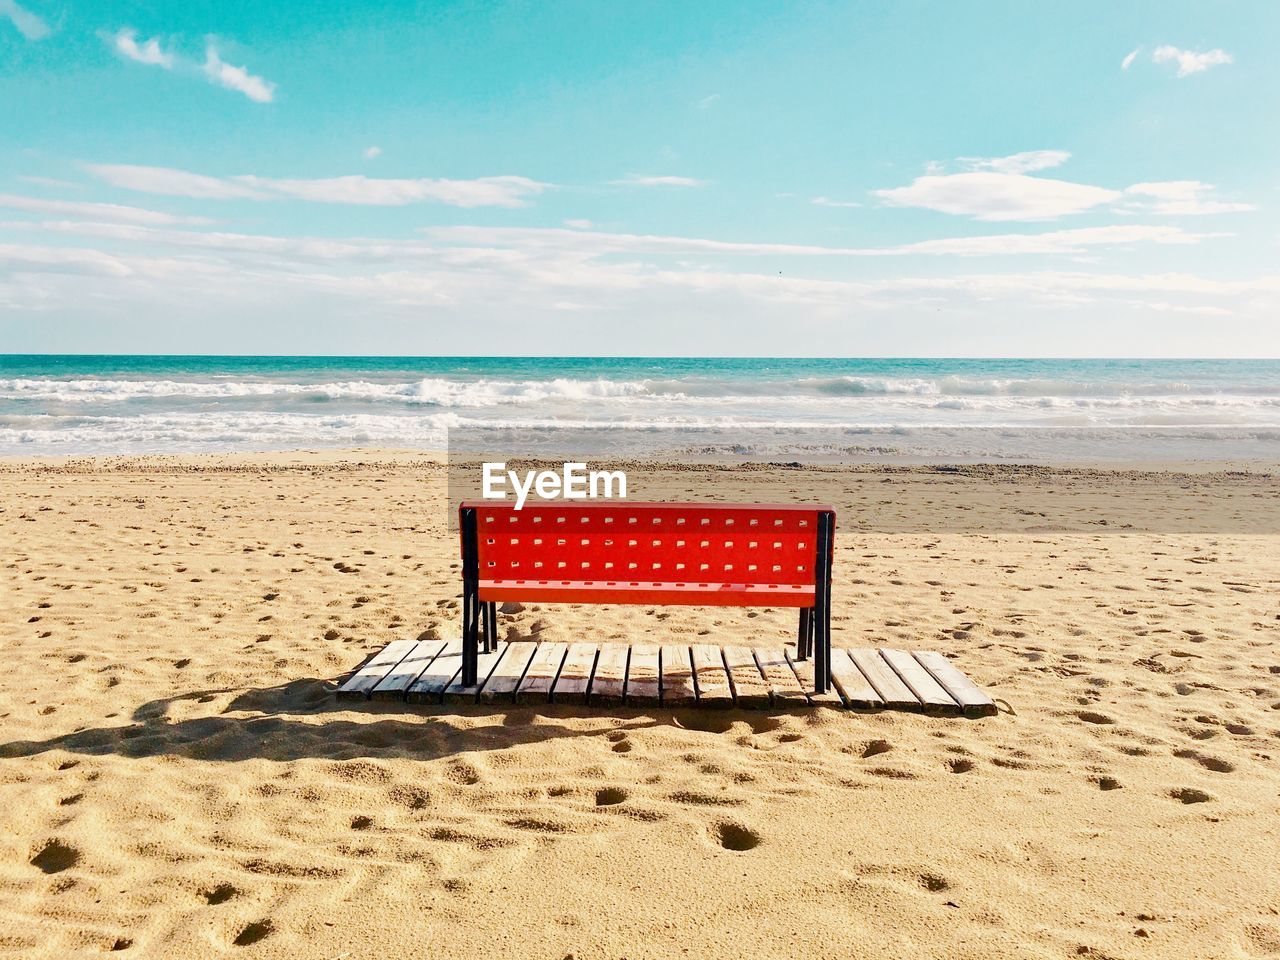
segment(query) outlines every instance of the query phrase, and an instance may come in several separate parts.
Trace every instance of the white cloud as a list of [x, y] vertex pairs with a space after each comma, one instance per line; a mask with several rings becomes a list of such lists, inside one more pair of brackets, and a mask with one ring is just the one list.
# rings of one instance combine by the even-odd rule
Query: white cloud
[[123, 260], [103, 252], [91, 249], [0, 244], [0, 272], [67, 273], [94, 276], [126, 276], [133, 272]]
[[701, 109], [707, 109], [721, 99], [720, 94], [716, 93], [702, 98], [697, 102], [697, 106]]
[[1185, 50], [1169, 45], [1162, 45], [1154, 50], [1152, 57], [1154, 63], [1176, 62], [1177, 66], [1177, 77], [1184, 77], [1205, 71], [1213, 66], [1233, 63], [1233, 56], [1219, 48], [1203, 52]]
[[363, 156], [370, 160], [378, 158], [382, 153], [382, 148], [375, 145], [367, 147], [363, 152]]
[[1124, 57], [1121, 63], [1121, 69], [1127, 71], [1133, 63], [1140, 52], [1140, 47], [1134, 49]]
[[85, 220], [155, 226], [186, 224], [201, 225], [212, 223], [207, 218], [177, 215], [130, 206], [105, 203], [69, 201], [36, 198], [0, 193], [0, 207], [38, 213], [72, 217]]
[[276, 84], [249, 73], [246, 68], [234, 66], [223, 61], [214, 46], [209, 45], [206, 50], [206, 58], [203, 68], [206, 77], [212, 82], [227, 89], [242, 93], [254, 102], [265, 103], [273, 101]]
[[891, 206], [917, 207], [955, 215], [969, 216], [982, 221], [1047, 220], [1078, 213], [1119, 199], [1120, 191], [1059, 180], [996, 172], [971, 172], [947, 175], [928, 175], [916, 178], [909, 186], [872, 191]]
[[90, 164], [87, 169], [100, 179], [112, 185], [133, 191], [172, 196], [182, 196], [200, 199], [265, 199], [264, 194], [236, 181], [213, 177], [170, 168], [132, 165], [104, 164]]
[[162, 50], [158, 37], [150, 39], [141, 44], [138, 43], [136, 29], [123, 28], [111, 37], [111, 41], [117, 52], [130, 59], [143, 64], [159, 66], [165, 69], [172, 69], [176, 60], [173, 54]]
[[521, 176], [497, 176], [464, 180], [442, 179], [375, 179], [357, 175], [320, 179], [274, 179], [247, 175], [234, 178], [237, 182], [274, 194], [323, 203], [387, 206], [396, 206], [425, 201], [433, 201], [461, 207], [497, 206], [517, 207], [526, 205], [528, 197], [541, 193], [548, 185]]
[[1130, 246], [1138, 244], [1189, 245], [1228, 234], [1195, 234], [1167, 225], [1116, 225], [1028, 234], [1010, 234], [939, 239], [885, 247], [846, 248], [796, 244], [740, 242], [684, 237], [594, 232], [548, 228], [481, 227], [467, 226], [424, 228], [421, 232], [432, 241], [478, 247], [518, 250], [528, 255], [571, 254], [586, 256], [661, 254], [677, 256], [712, 255], [788, 257], [894, 257], [917, 255], [985, 256], [989, 255], [1071, 254], [1097, 247]]
[[872, 191], [889, 205], [920, 208], [987, 221], [1024, 221], [1049, 220], [1112, 204], [1118, 212], [1140, 212], [1167, 215], [1191, 215], [1236, 212], [1254, 209], [1251, 204], [1216, 200], [1211, 196], [1214, 186], [1193, 180], [1141, 183], [1120, 190], [1056, 179], [1028, 176], [1030, 172], [1059, 166], [1071, 156], [1067, 151], [1041, 149], [999, 158], [958, 158], [956, 162], [967, 172], [948, 173], [946, 164], [931, 162], [927, 173], [904, 187]]
[[837, 200], [823, 196], [816, 196], [810, 201], [814, 205], [841, 208], [855, 208], [863, 206], [860, 202], [852, 201]]
[[582, 230], [587, 230], [593, 227], [592, 221], [585, 219], [566, 219], [563, 222], [566, 227]]
[[287, 197], [325, 203], [384, 206], [395, 206], [431, 201], [462, 207], [496, 206], [519, 207], [549, 188], [549, 184], [518, 176], [495, 176], [465, 180], [443, 179], [378, 179], [356, 175], [322, 179], [272, 178], [250, 175], [222, 178], [162, 167], [99, 164], [89, 166], [89, 170], [101, 179], [118, 187], [148, 193], [210, 199], [279, 199]]
[[1250, 211], [1256, 209], [1254, 205], [1238, 202], [1217, 200], [1211, 196], [1215, 186], [1192, 180], [1140, 183], [1125, 188], [1126, 197], [1142, 198], [1138, 201], [1131, 201], [1128, 205], [1141, 211], [1165, 215], [1202, 215]]
[[[1059, 166], [1066, 162], [1071, 156], [1070, 152], [1059, 150], [1038, 150], [1023, 152], [1004, 157], [986, 158], [960, 157], [957, 161], [970, 171], [987, 171], [1006, 174], [1023, 174]], [[942, 172], [936, 168], [929, 172]]]
[[705, 185], [706, 181], [682, 176], [629, 174], [623, 179], [611, 181], [613, 185], [659, 186], [697, 187]]
[[[670, 350], [706, 332], [706, 349], [731, 325], [736, 337], [768, 330], [759, 351], [769, 353], [801, 329], [839, 340], [853, 326], [906, 324], [916, 337], [955, 329], [959, 316], [993, 321], [998, 344], [1007, 348], [1011, 316], [1023, 330], [1076, 330], [1063, 344], [1078, 349], [1084, 330], [1134, 334], [1137, 320], [1149, 317], [1145, 332], [1164, 336], [1174, 313], [1232, 319], [1234, 329], [1216, 323], [1201, 341], [1221, 345], [1224, 335], [1256, 347], [1277, 343], [1271, 318], [1280, 306], [1280, 276], [1273, 273], [1222, 279], [1183, 272], [1107, 273], [1081, 269], [959, 272], [955, 267], [865, 278], [806, 275], [797, 261], [781, 272], [767, 260], [743, 268], [709, 265], [698, 250], [695, 263], [674, 244], [712, 243], [678, 238], [625, 237], [601, 243], [612, 234], [542, 231], [577, 238], [576, 246], [515, 230], [505, 237], [484, 227], [451, 234], [432, 231], [421, 241], [271, 237], [115, 224], [48, 223], [23, 227], [102, 237], [104, 243], [139, 245], [112, 252], [78, 245], [0, 245], [0, 311], [12, 318], [29, 311], [147, 322], [163, 333], [176, 309], [211, 329], [229, 316], [269, 337], [296, 336], [298, 318], [321, 326], [357, 310], [375, 332], [379, 321], [412, 321], [395, 327], [396, 344], [416, 329], [435, 349], [461, 350], [476, 323], [511, 335], [503, 343], [529, 344], [539, 318], [556, 316], [556, 330], [580, 343], [603, 327]], [[665, 260], [634, 255], [656, 241], [669, 241]], [[1038, 235], [1041, 242], [1075, 244], [1077, 230]], [[975, 328], [966, 323], [951, 344], [971, 346]], [[946, 326], [920, 327], [941, 312]]]
[[48, 36], [51, 31], [49, 27], [43, 19], [23, 7], [14, 0], [0, 0], [0, 17], [6, 17], [20, 33], [28, 40], [39, 40]]

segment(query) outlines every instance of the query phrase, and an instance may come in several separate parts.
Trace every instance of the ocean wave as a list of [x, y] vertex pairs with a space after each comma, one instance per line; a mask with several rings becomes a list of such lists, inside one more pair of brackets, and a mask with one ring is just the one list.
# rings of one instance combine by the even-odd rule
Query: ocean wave
[[649, 389], [643, 381], [615, 381], [602, 378], [583, 380], [564, 378], [516, 381], [428, 378], [409, 383], [380, 383], [361, 380], [309, 384], [266, 381], [206, 381], [75, 379], [26, 379], [0, 379], [0, 399], [54, 402], [105, 402], [147, 399], [198, 399], [289, 398], [293, 399], [390, 401], [445, 407], [485, 407], [508, 403], [524, 403], [555, 400], [581, 401], [614, 399], [642, 395]]
[[933, 397], [950, 396], [1005, 396], [1009, 397], [1170, 396], [1193, 394], [1210, 394], [1280, 396], [1280, 384], [1270, 383], [1210, 385], [1176, 381], [1154, 382], [1131, 382], [1000, 378], [968, 378], [953, 376], [930, 378], [906, 378], [851, 376], [801, 378], [796, 383], [802, 388], [829, 395], [846, 396], [908, 395]]

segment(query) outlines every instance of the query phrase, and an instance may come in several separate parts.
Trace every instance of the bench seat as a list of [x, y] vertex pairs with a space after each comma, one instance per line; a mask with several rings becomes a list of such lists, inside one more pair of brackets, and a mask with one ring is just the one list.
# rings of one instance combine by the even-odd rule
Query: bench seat
[[814, 606], [816, 590], [813, 585], [749, 583], [539, 580], [482, 580], [478, 581], [480, 602], [528, 601], [534, 602], [645, 604], [754, 607], [767, 606], [806, 608]]

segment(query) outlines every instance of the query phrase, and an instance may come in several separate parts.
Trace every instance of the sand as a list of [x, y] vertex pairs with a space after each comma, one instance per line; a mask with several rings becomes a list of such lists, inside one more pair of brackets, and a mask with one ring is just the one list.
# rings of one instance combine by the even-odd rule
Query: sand
[[[835, 643], [941, 650], [1002, 704], [999, 716], [972, 721], [901, 714], [608, 711], [563, 707], [424, 708], [334, 701], [334, 681], [388, 640], [457, 633], [457, 541], [446, 526], [444, 469], [430, 457], [351, 455], [0, 463], [0, 955], [60, 958], [105, 953], [151, 957], [884, 957], [1259, 957], [1280, 955], [1280, 488], [1275, 475], [1028, 470], [675, 470], [666, 479], [676, 490], [741, 489], [746, 499], [830, 498], [840, 513], [833, 606]], [[510, 638], [774, 642], [792, 633], [791, 612], [530, 606], [502, 621]]]

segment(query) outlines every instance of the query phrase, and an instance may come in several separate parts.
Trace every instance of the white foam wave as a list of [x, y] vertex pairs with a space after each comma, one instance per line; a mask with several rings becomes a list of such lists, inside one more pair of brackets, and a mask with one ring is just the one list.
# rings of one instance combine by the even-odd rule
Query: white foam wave
[[560, 399], [578, 401], [622, 398], [643, 395], [648, 389], [644, 381], [554, 379], [517, 381], [429, 378], [410, 383], [380, 383], [360, 380], [309, 384], [266, 381], [188, 381], [160, 380], [54, 379], [29, 378], [25, 379], [0, 379], [0, 399], [58, 402], [106, 402], [145, 399], [185, 398], [192, 399], [281, 398], [328, 400], [392, 401], [446, 407], [484, 407], [507, 403], [525, 403]]

